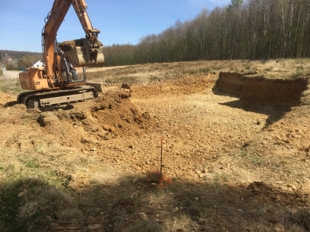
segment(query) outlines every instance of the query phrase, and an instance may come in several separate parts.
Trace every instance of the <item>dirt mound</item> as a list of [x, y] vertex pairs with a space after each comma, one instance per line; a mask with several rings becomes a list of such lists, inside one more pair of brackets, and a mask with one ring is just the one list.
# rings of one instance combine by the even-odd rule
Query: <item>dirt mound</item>
[[105, 131], [108, 131], [116, 135], [131, 134], [139, 134], [139, 131], [145, 129], [152, 127], [152, 119], [151, 115], [147, 112], [142, 113], [130, 102], [128, 93], [119, 92], [116, 96], [114, 95], [107, 94], [103, 96], [96, 100], [97, 104], [92, 108], [92, 116], [97, 119], [99, 123]]
[[121, 137], [127, 135], [139, 135], [154, 126], [153, 117], [147, 112], [141, 112], [130, 100], [130, 93], [123, 91], [117, 92], [109, 92], [101, 96], [94, 101], [75, 104], [72, 110], [64, 110], [60, 109], [56, 111], [40, 113], [38, 121], [46, 133], [60, 136], [63, 145], [73, 146], [72, 144], [86, 150], [94, 149], [95, 143], [97, 148], [100, 147], [100, 141], [108, 140], [117, 137]]
[[16, 97], [12, 96], [11, 95], [0, 92], [0, 108], [3, 107], [8, 103], [14, 101], [16, 101]]
[[[75, 47], [80, 46], [84, 46], [85, 40], [86, 39], [82, 38], [80, 39], [68, 41], [65, 41], [61, 43], [58, 45], [59, 47], [60, 48], [65, 52], [69, 51]], [[99, 40], [98, 42], [99, 46], [103, 46], [103, 45]]]
[[249, 105], [258, 105], [281, 106], [294, 106], [299, 105], [302, 94], [307, 88], [308, 81], [302, 78], [298, 79], [268, 79], [263, 76], [256, 76], [246, 75], [235, 73], [220, 73], [220, 76], [214, 89], [223, 92], [235, 95], [240, 98], [243, 102]]
[[[106, 147], [105, 142], [114, 138], [133, 135], [138, 136], [145, 133], [156, 125], [153, 117], [147, 112], [141, 111], [136, 105], [131, 102], [129, 91], [108, 92], [100, 96], [94, 101], [78, 103], [68, 108], [58, 107], [60, 108], [46, 108], [44, 113], [37, 109], [33, 109], [27, 110], [25, 106], [17, 104], [11, 107], [4, 108], [0, 108], [2, 117], [0, 120], [1, 123], [5, 123], [6, 128], [16, 128], [29, 125], [34, 129], [40, 131], [41, 135], [57, 138], [52, 143], [58, 143], [63, 146], [72, 147], [76, 147], [83, 151], [88, 151], [104, 149]], [[7, 145], [15, 147], [20, 141], [18, 139]], [[25, 146], [29, 146], [28, 142]], [[5, 133], [2, 135], [5, 137]]]
[[82, 38], [80, 39], [68, 41], [65, 41], [59, 44], [58, 47], [62, 49], [65, 53], [66, 52], [74, 48], [75, 47], [80, 46], [84, 46], [85, 39]]

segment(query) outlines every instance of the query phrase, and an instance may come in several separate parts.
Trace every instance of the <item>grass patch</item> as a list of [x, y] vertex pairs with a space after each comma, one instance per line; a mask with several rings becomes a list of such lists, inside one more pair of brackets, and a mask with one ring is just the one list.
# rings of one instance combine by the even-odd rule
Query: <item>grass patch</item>
[[22, 89], [20, 85], [20, 81], [18, 79], [0, 78], [0, 92], [7, 93], [13, 95], [17, 95], [25, 90]]
[[156, 76], [151, 76], [149, 79], [150, 83], [151, 82], [157, 81], [162, 79]]
[[38, 179], [21, 179], [14, 182], [1, 185], [2, 189], [0, 196], [0, 200], [3, 207], [0, 208], [0, 225], [1, 231], [36, 231], [45, 228], [49, 223], [48, 217], [55, 218], [61, 218], [65, 220], [69, 220], [73, 218], [77, 218], [81, 215], [75, 204], [67, 194], [44, 182]]
[[214, 69], [217, 70], [222, 70], [223, 68], [223, 66], [219, 65], [220, 66], [215, 66]]
[[203, 68], [199, 70], [201, 73], [209, 73], [211, 71], [210, 68]]
[[34, 162], [29, 161], [25, 163], [25, 167], [30, 168], [38, 168], [41, 166], [39, 164]]
[[184, 74], [192, 74], [205, 73], [209, 73], [211, 71], [210, 68], [201, 68], [199, 69], [184, 70], [183, 73]]
[[310, 98], [308, 97], [304, 97], [300, 99], [302, 100], [301, 101], [302, 105], [310, 105]]
[[214, 175], [213, 180], [214, 181], [225, 182], [229, 182], [230, 180], [230, 178], [228, 174], [224, 173], [218, 173]]
[[255, 165], [256, 164], [260, 166], [261, 165], [263, 161], [258, 157], [256, 157], [252, 159], [252, 161]]
[[129, 83], [133, 83], [138, 82], [136, 77], [128, 76], [124, 76], [122, 77], [114, 78], [110, 78], [106, 79], [106, 83], [122, 83], [124, 82]]
[[273, 68], [271, 67], [269, 68], [267, 68], [263, 71], [268, 71], [268, 72], [272, 71]]
[[245, 151], [242, 151], [241, 156], [243, 158], [244, 158], [249, 154]]
[[301, 72], [297, 72], [292, 74], [291, 73], [290, 78], [295, 79], [297, 79], [303, 77], [303, 74]]
[[304, 71], [304, 67], [302, 66], [298, 66], [300, 67], [297, 67], [298, 72], [303, 72]]
[[263, 64], [266, 64], [268, 60], [264, 59], [265, 60], [261, 60], [262, 65]]

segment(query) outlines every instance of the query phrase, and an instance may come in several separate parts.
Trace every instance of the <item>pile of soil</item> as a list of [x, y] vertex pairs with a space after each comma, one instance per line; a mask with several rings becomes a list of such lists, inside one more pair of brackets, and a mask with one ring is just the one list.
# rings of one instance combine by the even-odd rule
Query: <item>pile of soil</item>
[[59, 109], [56, 111], [40, 113], [38, 121], [46, 133], [53, 134], [58, 137], [60, 136], [63, 145], [72, 146], [73, 143], [76, 146], [81, 146], [82, 149], [89, 150], [93, 148], [95, 143], [97, 147], [100, 146], [100, 141], [107, 140], [117, 137], [121, 137], [127, 135], [139, 135], [145, 132], [154, 126], [154, 121], [151, 115], [147, 112], [141, 112], [130, 100], [130, 94], [125, 91], [119, 91], [115, 92], [108, 92], [98, 97], [95, 101], [91, 101], [75, 104], [72, 109], [68, 110]]
[[0, 92], [0, 108], [4, 107], [8, 102], [16, 101], [16, 97], [9, 95], [5, 93]]
[[[81, 39], [66, 41], [63, 42], [58, 45], [58, 47], [62, 49], [65, 52], [69, 51], [74, 48], [78, 46], [84, 46], [84, 44], [86, 39], [82, 38]], [[103, 44], [99, 41], [98, 40], [99, 46], [103, 46]]]
[[92, 116], [97, 119], [98, 123], [101, 125], [104, 130], [108, 131], [117, 135], [139, 134], [139, 131], [142, 130], [149, 129], [153, 124], [151, 115], [147, 112], [140, 112], [135, 105], [130, 102], [128, 93], [119, 92], [117, 95], [112, 94], [107, 94], [103, 96], [96, 100], [96, 105], [92, 109]]
[[62, 49], [65, 52], [69, 51], [75, 47], [80, 46], [84, 46], [85, 39], [81, 38], [81, 39], [66, 41], [63, 42], [58, 45], [58, 47]]

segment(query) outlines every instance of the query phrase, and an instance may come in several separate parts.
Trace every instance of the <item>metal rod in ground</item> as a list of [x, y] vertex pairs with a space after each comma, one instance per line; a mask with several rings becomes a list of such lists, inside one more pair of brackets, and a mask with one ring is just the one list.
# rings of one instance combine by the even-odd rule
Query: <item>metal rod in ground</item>
[[163, 135], [161, 138], [161, 155], [160, 170], [160, 181], [162, 178], [162, 161], [163, 147]]

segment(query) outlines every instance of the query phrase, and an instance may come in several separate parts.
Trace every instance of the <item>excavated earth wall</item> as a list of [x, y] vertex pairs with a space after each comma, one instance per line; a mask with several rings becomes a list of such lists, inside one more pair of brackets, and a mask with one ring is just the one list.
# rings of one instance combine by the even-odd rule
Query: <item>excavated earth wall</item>
[[151, 96], [157, 96], [163, 94], [190, 94], [195, 93], [209, 89], [213, 88], [216, 82], [217, 78], [217, 74], [203, 73], [198, 74], [189, 74], [182, 77], [171, 79], [165, 79], [157, 81], [146, 83], [135, 83], [131, 84], [127, 83], [107, 84], [102, 84], [103, 91], [107, 91], [111, 89], [124, 88], [130, 90], [131, 96], [138, 98], [147, 98]]
[[295, 106], [299, 104], [304, 91], [308, 89], [308, 80], [303, 78], [295, 79], [268, 79], [263, 76], [254, 76], [235, 73], [229, 73], [221, 72], [213, 91], [218, 91], [234, 95], [240, 98], [240, 100], [249, 105], [260, 105], [277, 106], [275, 107], [284, 106]]

